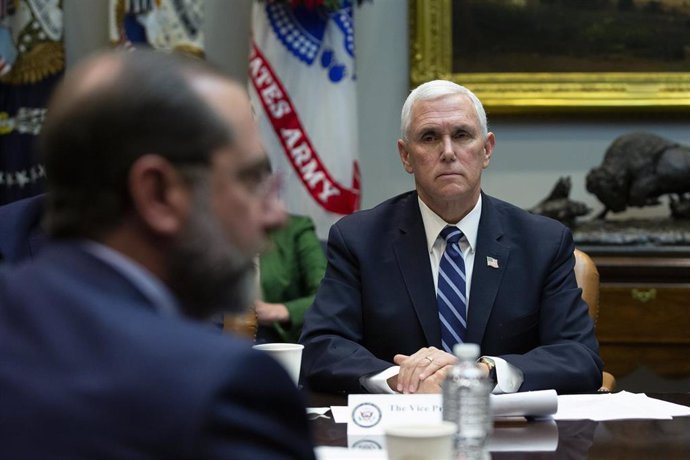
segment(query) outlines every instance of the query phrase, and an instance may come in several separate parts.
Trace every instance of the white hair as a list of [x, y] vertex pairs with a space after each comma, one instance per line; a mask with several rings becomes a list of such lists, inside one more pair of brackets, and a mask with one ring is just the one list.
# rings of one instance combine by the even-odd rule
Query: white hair
[[401, 134], [403, 139], [407, 139], [407, 135], [411, 122], [411, 115], [414, 104], [420, 101], [430, 100], [449, 95], [460, 94], [467, 96], [471, 101], [476, 111], [478, 117], [483, 138], [486, 139], [488, 132], [488, 126], [486, 112], [481, 102], [473, 92], [465, 87], [450, 81], [444, 80], [434, 80], [422, 84], [410, 92], [403, 106], [401, 114]]

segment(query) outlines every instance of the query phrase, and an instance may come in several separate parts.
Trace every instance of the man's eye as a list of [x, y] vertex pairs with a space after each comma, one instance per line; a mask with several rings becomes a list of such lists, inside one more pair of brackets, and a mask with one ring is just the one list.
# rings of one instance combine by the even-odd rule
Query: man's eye
[[463, 131], [459, 131], [455, 133], [454, 132], [453, 138], [456, 139], [462, 139], [466, 137], [467, 137], [467, 133]]
[[424, 134], [421, 138], [422, 142], [431, 142], [435, 140], [436, 138], [436, 136], [432, 134], [428, 133], [430, 134]]
[[269, 174], [263, 171], [248, 171], [241, 174], [239, 178], [240, 182], [250, 190], [257, 190], [265, 181]]

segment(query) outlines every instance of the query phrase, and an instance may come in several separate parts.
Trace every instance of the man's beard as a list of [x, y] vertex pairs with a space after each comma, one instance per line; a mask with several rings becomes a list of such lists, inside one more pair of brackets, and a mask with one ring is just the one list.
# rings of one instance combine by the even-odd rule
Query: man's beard
[[169, 261], [169, 280], [171, 288], [178, 298], [181, 308], [186, 316], [201, 319], [207, 319], [215, 313], [240, 313], [249, 309], [254, 303], [256, 296], [256, 273], [252, 256], [245, 255], [223, 235], [220, 224], [209, 208], [209, 193], [207, 187], [195, 183], [193, 187], [193, 210], [187, 225], [171, 249]]

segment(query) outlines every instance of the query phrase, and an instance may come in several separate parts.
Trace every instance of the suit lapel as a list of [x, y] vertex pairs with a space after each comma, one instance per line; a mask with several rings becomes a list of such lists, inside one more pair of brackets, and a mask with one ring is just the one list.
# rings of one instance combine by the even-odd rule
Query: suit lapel
[[468, 328], [466, 342], [481, 344], [489, 317], [502, 279], [509, 260], [510, 249], [499, 241], [504, 232], [497, 212], [489, 196], [483, 195], [482, 206], [482, 212], [479, 225], [477, 242], [471, 286], [470, 299], [468, 313]]
[[420, 212], [416, 193], [411, 193], [402, 205], [398, 220], [399, 224], [399, 234], [397, 239], [393, 242], [393, 246], [400, 270], [409, 295], [428, 344], [439, 347], [441, 343], [440, 328], [434, 286], [427, 247], [424, 227]]

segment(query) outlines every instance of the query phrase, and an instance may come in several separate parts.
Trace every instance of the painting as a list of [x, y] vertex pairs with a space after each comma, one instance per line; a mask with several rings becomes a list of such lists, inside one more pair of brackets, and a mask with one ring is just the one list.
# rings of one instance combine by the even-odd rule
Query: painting
[[690, 114], [690, 0], [410, 0], [410, 76], [412, 86], [437, 78], [449, 79], [466, 86], [477, 94], [491, 113], [532, 113], [597, 111], [606, 112], [658, 112]]

